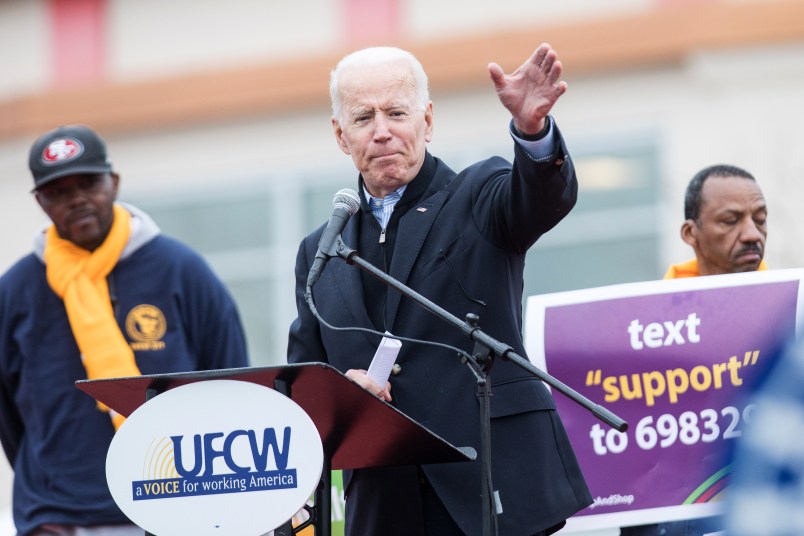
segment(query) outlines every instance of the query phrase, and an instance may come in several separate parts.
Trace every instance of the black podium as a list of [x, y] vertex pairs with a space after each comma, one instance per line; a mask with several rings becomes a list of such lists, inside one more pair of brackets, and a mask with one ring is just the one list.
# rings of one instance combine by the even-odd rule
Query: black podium
[[[472, 461], [477, 457], [472, 447], [457, 448], [419, 424], [389, 404], [380, 400], [332, 367], [323, 363], [308, 363], [284, 366], [226, 369], [211, 371], [165, 374], [97, 380], [83, 380], [75, 383], [78, 388], [126, 417], [149, 399], [167, 390], [191, 383], [213, 380], [235, 380], [254, 383], [273, 389], [289, 397], [309, 415], [321, 437], [324, 459], [321, 482], [316, 490], [311, 518], [317, 536], [330, 536], [330, 469], [354, 469], [382, 466], [427, 464]], [[279, 529], [276, 533], [290, 535], [290, 526]]]

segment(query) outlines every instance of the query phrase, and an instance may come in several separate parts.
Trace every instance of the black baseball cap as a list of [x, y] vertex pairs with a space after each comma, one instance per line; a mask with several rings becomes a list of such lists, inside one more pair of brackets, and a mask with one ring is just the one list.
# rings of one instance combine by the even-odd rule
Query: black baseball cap
[[31, 148], [29, 158], [29, 167], [33, 176], [35, 189], [64, 176], [78, 174], [111, 173], [112, 167], [107, 156], [105, 143], [94, 130], [82, 125], [67, 125], [61, 126], [42, 135], [34, 143]]

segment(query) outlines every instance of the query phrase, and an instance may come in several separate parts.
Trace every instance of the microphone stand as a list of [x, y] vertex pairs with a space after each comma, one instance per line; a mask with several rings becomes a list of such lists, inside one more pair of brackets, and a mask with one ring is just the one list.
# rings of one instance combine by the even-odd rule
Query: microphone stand
[[[477, 394], [480, 403], [481, 459], [483, 514], [483, 536], [497, 536], [496, 516], [497, 510], [491, 479], [490, 411], [490, 388], [486, 377], [491, 368], [495, 356], [508, 360], [565, 395], [589, 411], [596, 417], [621, 433], [627, 430], [628, 423], [607, 409], [593, 402], [568, 386], [535, 366], [528, 360], [516, 354], [510, 346], [498, 341], [481, 330], [478, 324], [479, 318], [471, 312], [462, 320], [360, 257], [356, 251], [346, 246], [339, 234], [335, 242], [334, 253], [345, 260], [348, 264], [353, 264], [379, 279], [428, 311], [460, 330], [475, 343], [472, 359], [476, 360], [471, 367], [477, 378]], [[308, 283], [304, 296], [307, 303], [318, 316], [312, 299], [312, 284]]]

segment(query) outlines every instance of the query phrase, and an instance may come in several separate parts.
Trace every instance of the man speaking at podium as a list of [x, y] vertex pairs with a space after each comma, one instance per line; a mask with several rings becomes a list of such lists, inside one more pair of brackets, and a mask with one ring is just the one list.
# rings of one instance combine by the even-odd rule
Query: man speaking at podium
[[[427, 76], [418, 60], [406, 51], [390, 47], [365, 48], [343, 58], [331, 75], [332, 123], [339, 148], [351, 157], [359, 173], [360, 208], [343, 229], [343, 241], [366, 260], [458, 317], [476, 313], [485, 332], [523, 354], [521, 307], [525, 256], [529, 247], [568, 213], [576, 201], [577, 183], [573, 166], [555, 122], [547, 113], [566, 89], [556, 51], [544, 43], [512, 74], [506, 75], [496, 63], [487, 67], [500, 101], [512, 114], [508, 130], [514, 141], [514, 164], [494, 156], [457, 173], [427, 151], [433, 128], [433, 107], [429, 97]], [[491, 371], [491, 434], [493, 483], [502, 511], [497, 518], [500, 535], [519, 536], [548, 534], [559, 529], [567, 518], [592, 501], [550, 395], [543, 383], [512, 363], [497, 358]], [[476, 397], [476, 379], [453, 350], [405, 342], [389, 385], [377, 386], [364, 374], [381, 339], [362, 332], [331, 331], [319, 325], [302, 297], [323, 227], [302, 240], [296, 264], [298, 318], [290, 326], [288, 357], [289, 363], [326, 361], [455, 446], [471, 446], [480, 451], [479, 403]], [[345, 475], [346, 533], [352, 535], [480, 535], [482, 531], [481, 461], [357, 470]], [[462, 334], [360, 269], [331, 260], [313, 289], [313, 298], [321, 317], [334, 326], [356, 326], [454, 346], [471, 353], [474, 344]]]

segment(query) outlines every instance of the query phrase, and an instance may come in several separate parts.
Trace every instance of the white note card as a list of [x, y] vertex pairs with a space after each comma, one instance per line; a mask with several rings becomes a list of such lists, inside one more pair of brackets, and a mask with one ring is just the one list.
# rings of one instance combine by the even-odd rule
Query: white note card
[[396, 339], [383, 337], [377, 349], [370, 365], [366, 374], [378, 385], [384, 388], [402, 345], [402, 342]]

